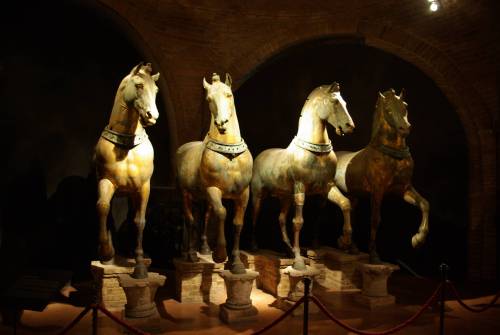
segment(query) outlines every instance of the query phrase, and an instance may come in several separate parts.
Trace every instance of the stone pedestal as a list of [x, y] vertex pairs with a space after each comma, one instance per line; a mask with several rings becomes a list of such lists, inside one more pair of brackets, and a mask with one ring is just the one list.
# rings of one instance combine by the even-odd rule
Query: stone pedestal
[[[102, 305], [107, 309], [111, 311], [122, 311], [127, 301], [123, 288], [119, 285], [118, 276], [122, 274], [132, 274], [135, 266], [135, 259], [126, 259], [116, 256], [114, 264], [106, 265], [108, 264], [103, 264], [99, 261], [91, 261], [91, 270], [95, 281], [97, 285], [98, 292], [100, 296], [99, 299]], [[151, 264], [151, 259], [147, 258], [144, 260], [147, 267]]]
[[[295, 270], [292, 266], [289, 266], [282, 272], [286, 275], [288, 275], [289, 291], [286, 297], [277, 297], [276, 306], [285, 311], [291, 308], [298, 300], [304, 296], [305, 291], [304, 278], [307, 277], [311, 279], [310, 283], [309, 292], [312, 294], [313, 284], [320, 272], [319, 270], [312, 266], [306, 266], [306, 270], [304, 271]], [[314, 304], [309, 303], [309, 313], [315, 314], [319, 312], [318, 307]], [[303, 305], [293, 311], [292, 314], [294, 316], [303, 315]]]
[[[293, 265], [294, 259], [292, 258], [285, 258], [275, 252], [267, 250], [260, 250], [254, 253], [241, 251], [241, 260], [248, 268], [259, 272], [256, 282], [256, 286], [266, 292], [278, 298], [287, 298], [290, 290], [290, 282], [289, 277], [285, 272], [286, 268]], [[308, 265], [310, 260], [304, 257], [304, 260]]]
[[184, 259], [174, 259], [175, 273], [175, 285], [176, 299], [183, 303], [199, 303], [222, 302], [226, 297], [226, 293], [224, 287], [224, 281], [219, 275], [224, 269], [224, 263], [217, 264], [213, 261], [211, 255], [203, 255], [198, 253], [199, 261], [194, 263], [188, 261]]
[[250, 298], [254, 280], [258, 277], [259, 273], [248, 269], [245, 274], [234, 274], [227, 270], [223, 270], [220, 275], [224, 280], [226, 286], [227, 296], [226, 302], [220, 306], [220, 312], [219, 316], [222, 321], [226, 323], [231, 323], [247, 321], [255, 321], [258, 313], [257, 309], [252, 304], [252, 300]]
[[320, 273], [317, 278], [317, 283], [322, 287], [336, 291], [353, 292], [360, 292], [362, 283], [361, 274], [357, 265], [369, 262], [369, 255], [365, 253], [360, 253], [355, 255], [349, 254], [337, 249], [329, 247], [322, 247], [315, 250], [309, 250], [307, 255], [310, 260], [310, 264], [320, 271]]
[[363, 280], [362, 290], [361, 294], [355, 296], [355, 300], [359, 303], [371, 309], [395, 304], [395, 296], [388, 294], [387, 285], [387, 280], [393, 271], [399, 270], [399, 266], [387, 263], [381, 264], [371, 264], [365, 263], [358, 266], [359, 269], [362, 274]]
[[159, 287], [164, 285], [166, 277], [157, 273], [149, 272], [147, 278], [141, 279], [137, 279], [128, 274], [122, 274], [118, 275], [118, 280], [125, 293], [127, 300], [124, 311], [124, 319], [129, 322], [134, 326], [145, 331], [152, 332], [156, 332], [160, 331], [160, 319], [154, 299], [158, 288]]

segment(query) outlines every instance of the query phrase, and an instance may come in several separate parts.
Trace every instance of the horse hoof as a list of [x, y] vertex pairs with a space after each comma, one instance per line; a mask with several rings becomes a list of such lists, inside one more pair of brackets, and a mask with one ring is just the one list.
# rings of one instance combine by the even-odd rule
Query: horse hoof
[[337, 244], [339, 249], [344, 251], [348, 251], [350, 248], [352, 244], [353, 243], [346, 243], [344, 238], [342, 236], [337, 239]]
[[143, 279], [148, 277], [148, 275], [147, 268], [143, 262], [138, 262], [135, 267], [134, 270], [134, 271], [131, 276], [136, 279]]
[[420, 234], [418, 233], [412, 237], [412, 244], [413, 248], [418, 248], [422, 246], [425, 241], [426, 238], [424, 234]]
[[211, 250], [208, 245], [202, 245], [200, 249], [200, 254], [205, 255], [209, 255], [211, 254]]
[[239, 263], [234, 263], [231, 265], [230, 272], [234, 274], [245, 274], [246, 272], [246, 270], [243, 264], [241, 262]]
[[108, 245], [103, 245], [105, 246], [100, 246], [98, 251], [99, 257], [99, 259], [102, 264], [108, 264], [106, 265], [113, 264], [114, 256], [114, 249]]
[[301, 257], [300, 259], [295, 259], [293, 264], [292, 267], [294, 269], [300, 271], [305, 271], [307, 269], [304, 261]]
[[191, 251], [193, 252], [188, 252], [186, 256], [187, 260], [192, 263], [195, 263], [199, 261], [199, 259], [196, 253], [197, 252]]
[[217, 247], [214, 253], [213, 254], [213, 258], [214, 262], [218, 263], [222, 263], [226, 261], [227, 257], [227, 253], [225, 247]]

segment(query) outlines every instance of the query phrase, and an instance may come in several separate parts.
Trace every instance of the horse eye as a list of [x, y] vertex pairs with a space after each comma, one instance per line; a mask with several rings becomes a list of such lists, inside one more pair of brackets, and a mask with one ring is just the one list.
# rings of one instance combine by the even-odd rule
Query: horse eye
[[228, 93], [225, 95], [229, 98], [232, 97], [232, 93]]
[[143, 89], [144, 87], [145, 86], [141, 83], [135, 85], [137, 89]]

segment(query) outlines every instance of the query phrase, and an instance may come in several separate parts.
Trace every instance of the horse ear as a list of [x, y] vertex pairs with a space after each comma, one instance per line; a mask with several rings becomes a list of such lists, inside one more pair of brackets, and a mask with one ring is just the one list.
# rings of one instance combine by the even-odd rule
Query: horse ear
[[144, 64], [144, 62], [140, 62], [137, 66], [135, 66], [131, 72], [134, 76], [135, 75], [139, 72], [141, 68]]
[[159, 71], [157, 74], [156, 72], [156, 74], [152, 76], [152, 78], [155, 82], [159, 79], [160, 75]]
[[332, 93], [335, 92], [340, 92], [340, 87], [339, 83], [335, 82], [331, 84], [329, 88], [328, 92]]
[[385, 99], [385, 97], [381, 92], [377, 92], [379, 93], [379, 98], [384, 99]]
[[204, 76], [203, 78], [203, 88], [204, 86], [205, 90], [208, 90], [211, 86], [206, 80]]
[[230, 87], [232, 86], [232, 79], [230, 75], [228, 74], [230, 73], [226, 73], [225, 84]]
[[400, 93], [399, 98], [400, 100], [404, 100], [404, 98], [406, 94], [406, 92], [404, 88], [402, 88]]

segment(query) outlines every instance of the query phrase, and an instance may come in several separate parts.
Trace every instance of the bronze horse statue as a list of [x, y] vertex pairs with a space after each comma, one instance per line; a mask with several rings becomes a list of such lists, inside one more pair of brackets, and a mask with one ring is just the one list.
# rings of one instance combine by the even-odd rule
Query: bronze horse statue
[[428, 230], [429, 203], [413, 187], [411, 181], [414, 163], [405, 139], [409, 135], [411, 126], [408, 120], [407, 104], [404, 100], [403, 90], [398, 97], [394, 90], [390, 90], [379, 94], [376, 104], [370, 143], [363, 149], [356, 152], [338, 152], [338, 161], [335, 181], [342, 191], [350, 197], [365, 196], [370, 196], [371, 204], [371, 229], [369, 250], [371, 263], [381, 263], [376, 250], [376, 236], [380, 220], [381, 203], [385, 194], [394, 194], [402, 197], [407, 202], [420, 208], [422, 215], [421, 223], [417, 233], [412, 238], [412, 247], [417, 247], [424, 243]]
[[133, 276], [137, 278], [147, 278], [147, 269], [144, 263], [142, 243], [146, 211], [150, 190], [150, 181], [153, 171], [154, 150], [144, 128], [155, 124], [159, 115], [155, 102], [158, 89], [155, 83], [159, 77], [159, 73], [152, 75], [151, 64], [140, 63], [122, 80], [116, 94], [109, 122], [97, 142], [94, 159], [98, 184], [98, 198], [96, 206], [99, 222], [99, 255], [101, 262], [112, 263], [115, 253], [111, 237], [107, 227], [107, 219], [110, 209], [110, 203], [114, 194], [130, 196], [135, 214], [133, 220], [137, 228], [136, 263]]
[[[338, 135], [353, 132], [354, 124], [346, 108], [346, 104], [341, 96], [338, 82], [331, 85], [323, 85], [313, 90], [309, 95], [302, 109], [297, 134], [286, 149], [268, 149], [259, 154], [255, 160], [251, 185], [253, 208], [253, 247], [256, 248], [255, 237], [255, 227], [263, 198], [269, 195], [279, 198], [281, 205], [279, 220], [283, 240], [295, 255], [293, 267], [298, 270], [305, 270], [305, 264], [300, 254], [299, 235], [304, 221], [302, 213], [306, 195], [319, 194], [326, 196], [331, 201], [337, 204], [342, 210], [344, 217], [343, 235], [340, 239], [346, 246], [351, 244], [350, 212], [351, 208], [349, 199], [343, 196], [335, 184], [334, 179], [337, 159], [328, 136], [326, 125], [330, 124], [335, 128]], [[292, 247], [286, 231], [286, 220], [291, 204], [295, 203], [295, 215], [293, 219], [294, 238]]]
[[240, 274], [246, 272], [243, 264], [240, 259], [239, 241], [245, 212], [249, 198], [249, 186], [252, 175], [253, 158], [241, 136], [231, 88], [231, 78], [227, 73], [225, 83], [220, 81], [220, 77], [214, 72], [211, 85], [203, 78], [203, 85], [211, 114], [210, 130], [203, 141], [189, 142], [178, 148], [176, 155], [176, 165], [178, 182], [183, 196], [184, 215], [188, 223], [188, 260], [195, 262], [199, 259], [196, 254], [194, 239], [196, 228], [192, 210], [193, 199], [202, 199], [207, 201], [207, 211], [205, 217], [205, 226], [202, 238], [203, 243], [202, 250], [206, 252], [208, 248], [206, 234], [207, 225], [212, 215], [216, 218], [218, 231], [216, 248], [213, 254], [214, 261], [218, 263], [224, 262], [227, 257], [224, 227], [226, 216], [226, 210], [222, 203], [222, 199], [232, 199], [235, 204], [235, 212], [233, 221], [234, 229], [234, 244], [230, 261], [230, 269], [232, 273]]

